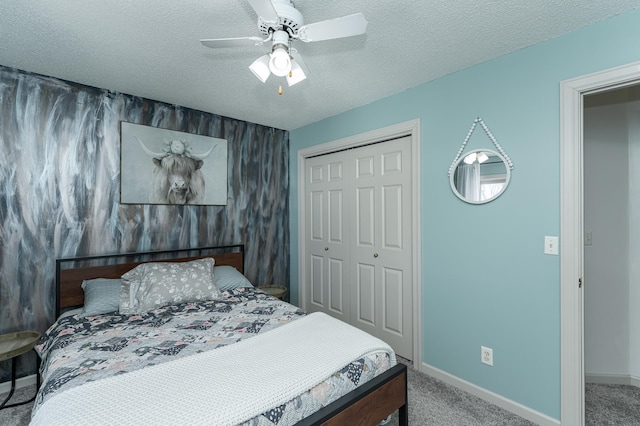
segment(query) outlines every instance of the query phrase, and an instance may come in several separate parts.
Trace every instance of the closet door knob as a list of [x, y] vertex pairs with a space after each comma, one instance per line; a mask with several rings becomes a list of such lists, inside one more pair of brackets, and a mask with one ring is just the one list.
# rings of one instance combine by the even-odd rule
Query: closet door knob
[[378, 253], [374, 253], [373, 257], [376, 258], [380, 255]]
[[330, 249], [327, 247], [325, 247], [324, 250], [327, 251]]

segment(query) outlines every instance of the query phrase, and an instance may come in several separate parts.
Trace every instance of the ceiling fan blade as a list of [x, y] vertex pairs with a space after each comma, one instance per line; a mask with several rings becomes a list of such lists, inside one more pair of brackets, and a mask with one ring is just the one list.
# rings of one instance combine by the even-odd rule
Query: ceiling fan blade
[[302, 26], [298, 32], [299, 39], [305, 42], [321, 41], [358, 35], [365, 33], [368, 22], [362, 13], [356, 13], [356, 14], [314, 23]]
[[238, 47], [254, 45], [260, 45], [265, 41], [259, 37], [240, 37], [238, 38], [233, 38], [211, 39], [201, 39], [200, 42], [205, 46], [211, 48], [217, 48]]
[[249, 3], [259, 17], [268, 22], [278, 22], [279, 18], [277, 13], [271, 1], [272, 0], [248, 0]]

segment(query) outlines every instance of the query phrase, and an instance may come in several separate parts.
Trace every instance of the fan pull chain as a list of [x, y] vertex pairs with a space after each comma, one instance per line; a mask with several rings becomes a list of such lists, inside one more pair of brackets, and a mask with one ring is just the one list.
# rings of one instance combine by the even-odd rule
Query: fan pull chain
[[280, 84], [278, 91], [278, 94], [281, 95], [282, 95], [283, 92], [282, 87]]

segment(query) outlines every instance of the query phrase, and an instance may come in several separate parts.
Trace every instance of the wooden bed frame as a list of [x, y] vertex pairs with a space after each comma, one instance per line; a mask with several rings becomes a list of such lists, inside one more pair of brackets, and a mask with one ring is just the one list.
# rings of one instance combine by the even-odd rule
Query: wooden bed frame
[[63, 311], [83, 306], [84, 302], [84, 293], [81, 285], [84, 280], [95, 278], [119, 278], [124, 274], [142, 263], [150, 261], [177, 262], [184, 262], [209, 257], [214, 257], [216, 266], [231, 265], [244, 274], [244, 245], [233, 245], [184, 249], [90, 256], [56, 259], [56, 319]]
[[[214, 257], [216, 266], [229, 265], [235, 267], [239, 272], [244, 272], [244, 244], [234, 245], [173, 250], [65, 258], [56, 260], [56, 318], [65, 310], [81, 307], [84, 302], [84, 294], [81, 285], [83, 280], [95, 278], [119, 278], [126, 272], [147, 261], [182, 262], [208, 257]], [[399, 364], [301, 421], [299, 425], [307, 426], [316, 425], [367, 425], [375, 426], [395, 411], [399, 410], [399, 426], [408, 426], [407, 391], [407, 367], [403, 364]]]

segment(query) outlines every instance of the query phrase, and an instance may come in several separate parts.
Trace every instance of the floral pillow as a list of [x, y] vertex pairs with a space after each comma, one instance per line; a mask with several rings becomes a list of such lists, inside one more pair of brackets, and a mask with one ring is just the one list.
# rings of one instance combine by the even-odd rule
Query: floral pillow
[[159, 307], [173, 304], [214, 299], [220, 297], [221, 293], [215, 284], [213, 271], [214, 265], [214, 259], [206, 258], [187, 262], [151, 262], [142, 264], [121, 276], [122, 282], [120, 293], [120, 313], [140, 313], [149, 311]]

